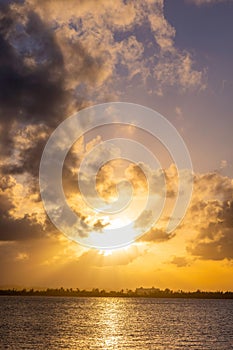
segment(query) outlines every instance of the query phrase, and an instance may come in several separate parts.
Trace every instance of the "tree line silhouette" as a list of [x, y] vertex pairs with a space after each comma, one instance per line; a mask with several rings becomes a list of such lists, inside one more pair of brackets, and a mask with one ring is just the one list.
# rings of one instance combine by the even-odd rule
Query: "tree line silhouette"
[[208, 291], [203, 291], [199, 290], [186, 292], [181, 290], [175, 291], [171, 290], [167, 288], [163, 290], [156, 288], [145, 289], [143, 288], [138, 288], [134, 290], [129, 289], [117, 291], [107, 291], [103, 289], [94, 288], [91, 290], [84, 290], [69, 288], [65, 289], [62, 287], [60, 288], [48, 288], [44, 290], [24, 289], [26, 288], [20, 290], [16, 289], [4, 289], [0, 290], [0, 295], [11, 296], [49, 296], [54, 297], [58, 296], [67, 297], [126, 297], [149, 298], [186, 298], [209, 299], [233, 299], [233, 292], [229, 291], [216, 291], [212, 292]]

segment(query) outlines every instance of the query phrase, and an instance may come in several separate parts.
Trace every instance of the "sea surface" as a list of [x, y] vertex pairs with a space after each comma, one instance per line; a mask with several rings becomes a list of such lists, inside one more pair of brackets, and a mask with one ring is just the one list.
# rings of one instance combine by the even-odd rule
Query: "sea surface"
[[12, 297], [0, 296], [0, 349], [20, 350], [25, 349], [45, 350], [78, 349], [135, 349], [142, 350], [146, 349], [171, 350], [180, 349], [195, 350], [233, 350], [233, 300], [158, 299], [136, 298], [82, 298], [60, 297]]

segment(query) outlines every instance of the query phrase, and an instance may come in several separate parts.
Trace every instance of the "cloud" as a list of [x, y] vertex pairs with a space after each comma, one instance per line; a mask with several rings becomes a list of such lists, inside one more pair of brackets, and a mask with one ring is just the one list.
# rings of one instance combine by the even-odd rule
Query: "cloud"
[[[52, 31], [44, 24], [36, 13], [24, 10], [23, 15], [13, 7], [8, 4], [1, 5], [1, 20], [3, 25], [0, 28], [0, 132], [1, 136], [0, 143], [0, 147], [2, 158], [7, 160], [13, 159], [16, 152], [14, 138], [17, 130], [21, 129], [26, 124], [30, 124], [47, 123], [47, 129], [55, 126], [65, 113], [70, 96], [68, 92], [64, 89], [64, 67], [63, 56]], [[39, 159], [41, 154], [35, 140], [33, 146], [37, 148], [36, 153], [32, 148], [32, 156], [29, 155], [29, 149], [26, 156]], [[33, 164], [25, 159], [26, 169]], [[9, 167], [9, 173], [12, 171]]]
[[46, 229], [51, 231], [52, 227], [47, 219], [42, 209], [41, 203], [36, 202], [33, 197], [29, 198], [21, 194], [26, 191], [15, 181], [13, 177], [8, 175], [9, 176], [2, 176], [0, 184], [0, 215], [1, 219], [0, 228], [0, 241], [9, 241], [33, 239], [38, 239], [45, 235]]
[[174, 51], [174, 46], [175, 28], [171, 26], [165, 18], [163, 14], [163, 9], [161, 5], [160, 7], [156, 7], [160, 10], [155, 12], [148, 15], [149, 22], [151, 27], [151, 29], [155, 37], [155, 39], [162, 51]]
[[229, 2], [229, 0], [185, 0], [187, 1], [185, 2], [192, 3], [199, 6], [204, 5], [212, 5], [225, 2]]
[[[2, 163], [1, 170], [3, 174], [9, 174], [13, 175], [22, 174], [28, 174], [32, 175], [32, 179], [38, 177], [40, 160], [43, 150], [48, 138], [51, 129], [47, 126], [41, 123], [39, 124], [30, 124], [24, 127], [16, 128], [16, 130], [12, 130], [10, 137], [11, 137], [12, 151], [14, 151], [14, 155], [10, 158], [6, 158]], [[14, 123], [15, 126], [18, 125]]]
[[113, 64], [108, 57], [108, 53], [95, 46], [89, 48], [90, 43], [88, 44], [85, 39], [83, 41], [79, 39], [79, 40], [72, 38], [77, 36], [77, 34], [74, 30], [59, 28], [56, 32], [56, 37], [63, 54], [65, 75], [65, 86], [68, 88], [73, 89], [77, 88], [80, 84], [85, 84], [86, 92], [99, 87], [112, 75], [113, 68]]
[[[124, 80], [129, 85], [136, 75], [142, 84], [147, 84], [147, 79], [155, 78], [158, 93], [168, 86], [180, 85], [182, 89], [203, 87], [203, 73], [195, 69], [191, 54], [177, 49], [174, 44], [175, 28], [171, 26], [164, 16], [163, 1], [139, 1], [135, 3], [120, 0], [114, 1], [100, 0], [97, 4], [94, 0], [81, 1], [70, 0], [68, 4], [63, 1], [46, 0], [42, 1], [29, 0], [13, 7], [8, 6], [7, 15], [11, 20], [7, 44], [12, 52], [12, 46], [16, 52], [10, 54], [22, 60], [20, 72], [16, 71], [22, 80], [31, 78], [33, 82], [38, 81], [32, 89], [30, 83], [18, 85], [25, 87], [24, 95], [37, 94], [36, 86], [41, 90], [41, 108], [45, 105], [49, 95], [51, 101], [50, 107], [53, 111], [52, 89], [48, 95], [46, 85], [44, 89], [38, 83], [50, 83], [49, 90], [54, 86], [58, 89], [54, 93], [54, 98], [59, 104], [63, 104], [63, 111], [57, 108], [58, 114], [64, 115], [68, 104], [72, 107], [74, 103], [70, 95], [82, 105], [84, 99], [99, 99], [95, 89], [98, 89], [100, 99], [106, 98], [110, 91], [119, 94], [121, 84]], [[138, 28], [147, 35], [143, 39], [138, 33]], [[40, 109], [35, 106], [30, 115], [35, 110], [37, 114]], [[33, 95], [30, 102], [33, 103], [34, 99]], [[36, 73], [42, 78], [41, 82]], [[21, 30], [15, 30], [20, 26]], [[47, 111], [52, 115], [51, 111]]]
[[[181, 235], [187, 233], [186, 242], [187, 253], [192, 256], [205, 260], [222, 260], [226, 259], [233, 260], [233, 183], [233, 179], [217, 173], [208, 173], [204, 174], [194, 174], [194, 186], [192, 198], [189, 208], [180, 226], [172, 234], [167, 234], [164, 229], [167, 221], [171, 214], [167, 215], [165, 210], [156, 226], [142, 236], [139, 240], [147, 242], [164, 242]], [[136, 222], [136, 226], [144, 227], [149, 223], [153, 215], [150, 211], [144, 211]], [[175, 178], [171, 168], [166, 170], [166, 175], [167, 187], [172, 186], [174, 192]], [[175, 259], [173, 263], [182, 264], [182, 261]]]
[[[103, 88], [99, 92], [102, 99], [111, 89], [118, 98], [123, 95], [120, 91], [122, 83], [126, 86], [132, 85], [132, 79], [138, 79], [138, 84], [147, 84], [147, 80], [153, 78], [156, 82], [157, 88], [155, 92], [160, 93], [169, 86], [179, 86], [184, 90], [191, 88], [204, 88], [203, 77], [203, 72], [194, 69], [195, 64], [190, 53], [176, 49], [174, 41], [175, 29], [164, 17], [164, 1], [139, 1], [135, 3], [131, 2], [127, 3], [123, 0], [111, 1], [102, 0], [97, 3], [91, 0], [85, 1], [77, 1], [71, 0], [68, 5], [62, 1], [47, 0], [42, 2], [31, 0], [27, 2], [30, 7], [39, 14], [48, 25], [55, 22], [57, 26], [55, 36], [63, 54], [67, 86], [78, 86], [80, 77], [85, 84], [91, 84], [82, 91], [91, 98], [94, 93], [92, 85]], [[137, 33], [139, 28], [146, 35], [144, 39]], [[85, 56], [81, 54], [85, 47]], [[84, 62], [88, 62], [87, 67]]]
[[175, 256], [170, 262], [170, 263], [175, 265], [179, 268], [189, 266], [190, 263], [188, 259], [186, 258], [188, 257], [181, 257]]
[[24, 261], [29, 259], [29, 255], [28, 254], [23, 252], [19, 252], [15, 259], [18, 261]]
[[[98, 86], [103, 81], [102, 58], [97, 55], [93, 57], [88, 50], [81, 42], [77, 41], [73, 44], [71, 38], [68, 46], [65, 40], [70, 33], [66, 31], [55, 31], [48, 22], [41, 17], [36, 8], [29, 7], [23, 2], [14, 2], [1, 4], [1, 19], [0, 36], [0, 128], [1, 137], [0, 146], [2, 156], [1, 163], [2, 187], [3, 191], [15, 181], [14, 188], [24, 187], [26, 193], [9, 192], [5, 192], [0, 204], [2, 218], [1, 223], [1, 236], [3, 240], [28, 239], [45, 234], [43, 225], [38, 220], [36, 211], [42, 212], [42, 205], [40, 201], [38, 181], [39, 165], [43, 149], [48, 138], [54, 127], [68, 115], [72, 109], [78, 108], [86, 102], [74, 96], [74, 91], [79, 85], [86, 83], [90, 86]], [[5, 211], [5, 203], [9, 203], [9, 208]], [[97, 219], [96, 224], [100, 230], [100, 223]], [[72, 79], [76, 79], [76, 84], [72, 85]]]
[[145, 247], [141, 247], [136, 244], [132, 245], [126, 249], [114, 250], [108, 255], [107, 256], [108, 251], [98, 251], [94, 249], [83, 253], [78, 259], [78, 263], [85, 266], [91, 265], [96, 267], [113, 266], [119, 266], [128, 265], [138, 258], [138, 257], [143, 255], [146, 251]]
[[233, 179], [229, 177], [221, 175], [222, 174], [211, 172], [213, 173], [199, 174], [194, 174], [194, 187], [190, 206], [181, 224], [177, 229], [175, 233], [177, 237], [182, 234], [186, 234], [186, 247], [188, 255], [194, 256], [204, 260], [223, 260], [225, 259], [232, 260], [233, 256], [232, 257], [233, 219], [233, 207], [232, 203], [233, 199]]
[[134, 225], [135, 229], [139, 228], [141, 229], [145, 229], [153, 223], [154, 219], [153, 213], [152, 210], [144, 210], [141, 214], [136, 220]]
[[121, 27], [122, 26], [129, 26], [133, 21], [135, 17], [135, 11], [134, 7], [132, 3], [126, 3], [120, 0], [100, 0], [97, 2], [94, 0], [71, 0], [65, 5], [63, 0], [27, 0], [27, 3], [40, 13], [44, 20], [49, 21], [55, 20], [61, 23], [65, 23], [71, 19], [77, 17], [82, 17], [89, 16], [89, 19], [95, 18], [102, 17], [104, 22], [108, 22], [106, 23], [109, 24]]
[[[30, 12], [25, 14], [24, 23], [19, 13], [15, 12], [10, 6], [2, 6], [2, 20], [4, 24], [0, 29], [0, 44], [1, 48], [0, 65], [0, 100], [1, 108], [0, 119], [5, 123], [13, 120], [42, 121], [51, 122], [51, 119], [58, 118], [58, 105], [61, 113], [62, 104], [65, 103], [66, 94], [63, 88], [63, 77], [64, 73], [63, 64], [63, 56], [59, 47], [56, 42], [53, 32], [44, 24], [36, 13]], [[28, 64], [28, 62], [33, 62], [33, 64]]]
[[175, 237], [175, 234], [173, 233], [166, 233], [163, 229], [153, 228], [148, 232], [146, 233], [140, 238], [140, 241], [147, 242], [161, 243], [169, 240], [174, 237]]
[[214, 217], [210, 217], [208, 222], [205, 226], [200, 228], [200, 231], [196, 238], [187, 248], [189, 253], [205, 260], [221, 260], [226, 259], [233, 260], [233, 201], [225, 201], [220, 203], [215, 203], [214, 209], [216, 209]]
[[[58, 123], [72, 112], [90, 103], [103, 102], [111, 96], [117, 99], [124, 95], [128, 87], [137, 81], [147, 87], [148, 79], [152, 79], [155, 93], [162, 93], [169, 86], [177, 86], [182, 89], [199, 88], [203, 83], [203, 72], [196, 69], [191, 54], [177, 49], [174, 42], [175, 30], [164, 17], [163, 1], [141, 1], [133, 2], [101, 0], [97, 2], [93, 0], [77, 1], [46, 0], [42, 1], [30, 0], [6, 2], [0, 5], [2, 26], [0, 28], [0, 101], [1, 164], [2, 186], [0, 209], [3, 219], [1, 223], [2, 240], [30, 239], [32, 234], [36, 237], [45, 234], [44, 228], [52, 229], [47, 222], [40, 199], [38, 181], [38, 172], [41, 155], [47, 139]], [[79, 229], [88, 235], [85, 225], [91, 221], [90, 213], [82, 203], [76, 204], [80, 196], [76, 178], [76, 169], [87, 149], [77, 155], [71, 151], [64, 168], [63, 178], [67, 196], [67, 200], [85, 220], [84, 226]], [[112, 199], [116, 193], [116, 182], [110, 166], [102, 169], [97, 178], [97, 188], [103, 199]], [[128, 169], [128, 178], [132, 183], [138, 197], [143, 196], [146, 183], [143, 172], [136, 166]], [[155, 192], [161, 188], [161, 174], [151, 173], [151, 178]], [[94, 216], [92, 224], [100, 231], [107, 223]], [[170, 180], [168, 195], [171, 199], [175, 197], [175, 189]], [[155, 231], [155, 240], [162, 240], [162, 235]], [[89, 180], [87, 175], [86, 183], [88, 189]]]
[[26, 215], [22, 218], [18, 219], [13, 218], [8, 214], [0, 210], [0, 214], [2, 218], [1, 222], [0, 241], [11, 241], [26, 240], [42, 238], [45, 234], [45, 232], [40, 224], [38, 224], [33, 216]]
[[232, 198], [233, 194], [233, 182], [232, 178], [226, 176], [222, 176], [222, 175], [215, 172], [210, 172], [212, 173], [200, 174], [196, 174], [194, 178], [194, 185], [196, 190], [194, 194], [196, 200], [201, 200], [199, 199], [206, 200], [210, 199], [213, 200], [220, 200], [224, 201]]
[[195, 88], [199, 87], [200, 89], [204, 89], [205, 85], [203, 82], [203, 72], [194, 70], [193, 67], [193, 61], [191, 58], [189, 53], [181, 53], [177, 51], [174, 55], [166, 56], [162, 58], [154, 68], [154, 76], [159, 83], [160, 83], [161, 87], [172, 86], [176, 86], [178, 85], [181, 89], [185, 90], [191, 88]]
[[[70, 37], [72, 30], [68, 31], [67, 28], [54, 30], [48, 22], [41, 18], [36, 8], [31, 8], [23, 2], [14, 2], [14, 6], [9, 4], [1, 5], [1, 19], [4, 25], [0, 27], [0, 106], [0, 112], [1, 154], [8, 156], [15, 152], [13, 139], [16, 128], [20, 129], [25, 123], [33, 125], [43, 123], [47, 128], [47, 137], [58, 123], [71, 113], [85, 105], [85, 97], [77, 94], [76, 89], [84, 84], [88, 85], [89, 89], [99, 87], [111, 72], [111, 68], [105, 63], [104, 56], [93, 50], [93, 55], [86, 45], [86, 41], [74, 40]], [[39, 146], [35, 146], [38, 160], [40, 157]]]

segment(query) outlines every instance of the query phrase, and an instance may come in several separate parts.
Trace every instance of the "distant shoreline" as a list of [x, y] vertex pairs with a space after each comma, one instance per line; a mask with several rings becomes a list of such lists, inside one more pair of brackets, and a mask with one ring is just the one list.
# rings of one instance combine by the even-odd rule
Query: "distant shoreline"
[[44, 290], [24, 289], [20, 290], [14, 289], [4, 289], [0, 290], [0, 296], [34, 296], [67, 297], [116, 297], [127, 298], [131, 297], [138, 298], [165, 298], [169, 299], [174, 298], [179, 299], [183, 298], [194, 299], [233, 299], [233, 292], [228, 291], [226, 292], [219, 291], [215, 292], [210, 292], [202, 291], [198, 290], [194, 292], [174, 291], [167, 289], [163, 290], [152, 288], [138, 288], [134, 291], [130, 290], [122, 291], [108, 291], [96, 289], [92, 289], [91, 291], [75, 289], [66, 289], [62, 288], [58, 289], [49, 289]]

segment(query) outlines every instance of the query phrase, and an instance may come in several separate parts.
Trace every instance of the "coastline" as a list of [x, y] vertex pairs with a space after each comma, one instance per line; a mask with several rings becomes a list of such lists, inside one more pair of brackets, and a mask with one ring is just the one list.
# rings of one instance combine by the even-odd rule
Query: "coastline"
[[107, 298], [111, 297], [126, 298], [143, 298], [172, 299], [170, 298], [179, 299], [233, 299], [233, 292], [229, 291], [224, 292], [222, 291], [210, 292], [202, 291], [198, 290], [193, 292], [175, 291], [169, 290], [170, 289], [151, 291], [153, 292], [147, 292], [147, 290], [138, 292], [137, 289], [134, 291], [130, 290], [124, 291], [109, 291], [94, 289], [90, 291], [77, 289], [73, 290], [72, 288], [68, 289], [61, 288], [59, 289], [49, 289], [44, 290], [24, 289], [20, 290], [14, 289], [0, 289], [0, 296], [31, 296], [54, 297], [84, 297]]

